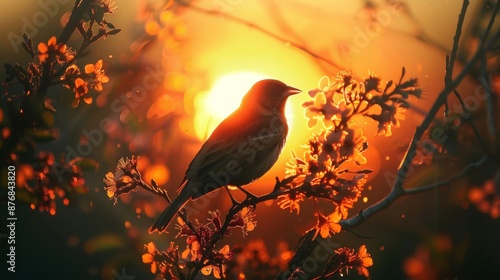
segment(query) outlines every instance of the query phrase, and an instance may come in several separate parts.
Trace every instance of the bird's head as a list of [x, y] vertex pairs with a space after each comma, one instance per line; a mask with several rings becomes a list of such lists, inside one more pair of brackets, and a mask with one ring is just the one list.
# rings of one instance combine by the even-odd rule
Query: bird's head
[[270, 79], [266, 79], [255, 83], [243, 99], [240, 108], [248, 109], [253, 108], [269, 112], [273, 112], [275, 110], [279, 110], [279, 112], [284, 113], [284, 109], [287, 98], [290, 96], [302, 92], [299, 89], [289, 86], [282, 82], [278, 80]]

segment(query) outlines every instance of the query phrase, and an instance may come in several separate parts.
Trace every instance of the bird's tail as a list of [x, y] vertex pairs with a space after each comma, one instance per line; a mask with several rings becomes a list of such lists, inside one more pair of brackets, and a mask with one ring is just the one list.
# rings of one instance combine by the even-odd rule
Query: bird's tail
[[182, 189], [179, 194], [167, 207], [162, 213], [155, 223], [149, 229], [149, 233], [153, 233], [156, 229], [160, 234], [167, 228], [173, 218], [178, 212], [188, 201], [193, 195], [193, 190], [192, 186], [185, 185]]

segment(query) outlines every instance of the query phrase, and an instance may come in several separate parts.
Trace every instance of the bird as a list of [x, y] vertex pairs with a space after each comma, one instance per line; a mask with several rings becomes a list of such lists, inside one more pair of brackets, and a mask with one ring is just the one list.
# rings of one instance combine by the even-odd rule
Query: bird
[[285, 143], [288, 131], [287, 121], [284, 112], [287, 98], [302, 91], [275, 79], [266, 79], [257, 82], [253, 85], [243, 98], [239, 107], [219, 124], [202, 146], [189, 165], [182, 182], [178, 188], [178, 194], [161, 214], [154, 224], [150, 227], [149, 232], [164, 232], [173, 218], [185, 205], [189, 201], [204, 197], [221, 187], [233, 186], [237, 187], [248, 195], [252, 195], [241, 187], [247, 185], [265, 174], [274, 164], [277, 160]]

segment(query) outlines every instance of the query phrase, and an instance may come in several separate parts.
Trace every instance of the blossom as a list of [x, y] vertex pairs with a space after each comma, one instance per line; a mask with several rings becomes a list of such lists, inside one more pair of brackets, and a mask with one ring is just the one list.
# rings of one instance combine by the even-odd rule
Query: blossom
[[70, 88], [74, 85], [74, 81], [80, 76], [80, 70], [78, 66], [74, 64], [72, 64], [66, 68], [65, 72], [60, 78], [63, 84], [66, 88]]
[[87, 64], [85, 67], [85, 73], [93, 76], [93, 82], [91, 83], [93, 88], [97, 91], [102, 91], [103, 87], [102, 84], [109, 82], [109, 77], [105, 75], [105, 73], [103, 69], [102, 68], [103, 61], [102, 60], [98, 60], [95, 64]]
[[335, 203], [339, 208], [339, 210], [342, 214], [342, 218], [346, 218], [348, 209], [353, 208], [354, 205], [358, 200], [361, 195], [365, 185], [367, 181], [367, 174], [357, 174], [350, 180], [342, 178], [337, 178], [335, 184], [335, 188], [336, 192], [334, 194], [331, 198], [335, 201]]
[[377, 135], [384, 135], [388, 137], [392, 135], [391, 126], [400, 127], [400, 120], [404, 120], [407, 109], [402, 106], [402, 103], [395, 102], [391, 105], [387, 106], [382, 110], [381, 114], [376, 116], [370, 115], [374, 120], [378, 121], [378, 130]]
[[232, 258], [233, 254], [230, 250], [229, 246], [225, 245], [222, 249], [218, 251], [214, 251], [214, 255], [213, 257], [214, 261], [218, 264], [209, 265], [205, 266], [201, 269], [201, 273], [207, 276], [212, 274], [213, 272], [213, 275], [216, 279], [227, 278], [225, 277], [227, 265], [224, 263], [227, 263]]
[[230, 223], [229, 222], [228, 228], [232, 228], [239, 227], [242, 229], [243, 233], [244, 236], [248, 234], [248, 232], [252, 231], [255, 229], [257, 222], [253, 220], [254, 216], [255, 215], [252, 215], [253, 208], [251, 207], [244, 207], [243, 209], [233, 216], [233, 218]]
[[148, 252], [142, 255], [142, 259], [143, 263], [148, 264], [150, 263], [151, 265], [151, 272], [154, 274], [156, 274], [158, 268], [157, 264], [156, 257], [158, 254], [158, 249], [157, 251], [155, 244], [152, 242], [150, 242], [146, 245], [145, 246]]
[[342, 130], [331, 131], [325, 134], [323, 146], [323, 150], [327, 152], [336, 165], [337, 164], [345, 160], [352, 160], [358, 165], [364, 164], [368, 161], [361, 153], [366, 149], [367, 139], [363, 134], [363, 130], [357, 127], [355, 128], [349, 128]]
[[342, 216], [342, 215], [338, 209], [336, 209], [333, 213], [327, 216], [325, 216], [320, 213], [318, 213], [318, 222], [316, 226], [316, 232], [313, 238], [314, 239], [316, 238], [319, 233], [323, 239], [331, 236], [330, 233], [339, 233], [341, 229], [339, 222]]
[[365, 79], [364, 85], [365, 89], [365, 94], [367, 94], [371, 91], [380, 92], [381, 90], [379, 86], [380, 84], [380, 78], [376, 75], [372, 74], [368, 77], [370, 78]]
[[202, 258], [201, 249], [201, 245], [196, 236], [189, 236], [186, 241], [188, 245], [187, 246], [186, 250], [182, 251], [181, 258], [187, 262], [192, 261], [196, 261]]
[[324, 138], [323, 147], [322, 151], [324, 151], [320, 159], [321, 162], [324, 162], [326, 158], [325, 156], [328, 155], [332, 159], [335, 164], [339, 163], [341, 159], [340, 150], [348, 133], [349, 132], [339, 129], [338, 130], [332, 131], [327, 132], [323, 137]]
[[[308, 171], [308, 165], [306, 161], [306, 160], [299, 158], [293, 150], [291, 154], [291, 158], [286, 164], [286, 171], [285, 169], [286, 174], [285, 178], [286, 178], [298, 175], [306, 174]], [[308, 153], [305, 154], [304, 158], [308, 158]]]
[[58, 63], [61, 63], [71, 61], [74, 57], [73, 52], [66, 45], [61, 43], [57, 43], [57, 38], [54, 36], [49, 39], [48, 43], [40, 42], [38, 46], [38, 53], [39, 51], [38, 57], [41, 64], [48, 60], [52, 59], [56, 59]]
[[101, 8], [102, 8], [104, 13], [108, 13], [112, 14], [116, 13], [117, 8], [115, 0], [100, 0], [95, 4]]
[[340, 71], [335, 78], [336, 84], [338, 85], [338, 89], [344, 88], [344, 89], [357, 83], [353, 74], [349, 71], [343, 70], [344, 71]]
[[361, 245], [359, 249], [357, 254], [352, 257], [349, 261], [348, 266], [356, 267], [357, 270], [360, 275], [364, 275], [365, 277], [369, 277], [369, 272], [367, 268], [373, 265], [373, 260], [370, 255], [367, 251], [367, 249], [365, 245]]
[[218, 279], [222, 279], [222, 275], [225, 275], [226, 269], [226, 265], [222, 265], [221, 267], [214, 265], [210, 265], [203, 267], [200, 271], [203, 275], [207, 276], [213, 274], [214, 278]]
[[74, 86], [75, 98], [78, 99], [82, 97], [88, 93], [88, 86], [87, 82], [80, 78], [76, 78], [78, 79], [75, 79]]
[[138, 162], [136, 157], [132, 157], [130, 160], [129, 158], [125, 159], [121, 158], [118, 163], [115, 173], [108, 172], [103, 180], [106, 186], [104, 188], [106, 191], [109, 198], [114, 200], [115, 205], [119, 196], [123, 194], [128, 193], [133, 190], [138, 186], [137, 181], [139, 175], [137, 170], [137, 166]]
[[300, 212], [300, 206], [299, 202], [304, 201], [305, 195], [302, 193], [294, 191], [290, 191], [289, 193], [278, 196], [279, 202], [278, 201], [278, 206], [282, 209], [290, 208], [290, 213], [292, 213], [295, 209], [297, 212], [297, 216]]
[[353, 160], [357, 165], [366, 164], [367, 160], [361, 153], [366, 149], [367, 142], [367, 138], [363, 134], [363, 130], [358, 127], [354, 128], [350, 128], [346, 129], [347, 134], [340, 149], [340, 154], [342, 158], [346, 158], [349, 160]]
[[347, 260], [347, 262], [345, 265], [346, 268], [356, 268], [359, 274], [369, 278], [369, 272], [367, 268], [373, 265], [373, 260], [370, 255], [367, 251], [366, 245], [361, 245], [357, 253], [353, 249], [345, 248], [341, 248], [335, 251], [340, 255], [344, 255]]

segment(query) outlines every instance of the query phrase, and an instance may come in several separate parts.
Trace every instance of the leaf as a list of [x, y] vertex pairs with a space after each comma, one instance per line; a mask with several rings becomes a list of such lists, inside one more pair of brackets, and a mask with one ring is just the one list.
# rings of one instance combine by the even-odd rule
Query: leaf
[[373, 170], [365, 169], [364, 170], [360, 170], [355, 172], [355, 173], [362, 174], [369, 174], [373, 172]]
[[315, 97], [318, 93], [322, 92], [320, 89], [316, 88], [317, 89], [313, 89], [309, 91], [308, 92], [309, 96], [311, 97]]
[[49, 103], [45, 102], [44, 101], [44, 106], [46, 110], [52, 112], [56, 112], [55, 108]]
[[[404, 99], [396, 97], [392, 97], [389, 99], [393, 101], [393, 102], [402, 104], [402, 107], [406, 108], [410, 108], [411, 107], [408, 101]], [[407, 93], [406, 96], [408, 97]]]
[[400, 88], [402, 88], [415, 87], [417, 85], [418, 81], [418, 79], [416, 78], [411, 78], [410, 80], [406, 81], [399, 85]]
[[81, 168], [82, 171], [94, 171], [98, 170], [99, 164], [98, 162], [89, 158], [80, 157], [76, 157], [68, 163], [69, 166], [73, 166], [74, 165], [80, 168]]
[[119, 33], [120, 31], [121, 33], [121, 29], [113, 29], [106, 33], [108, 35], [114, 35]]
[[108, 28], [115, 29], [115, 27], [112, 23], [108, 22], [104, 23], [106, 24]]
[[305, 108], [310, 106], [314, 104], [314, 101], [307, 101], [305, 102], [301, 105], [301, 106]]
[[45, 111], [41, 113], [41, 117], [43, 121], [46, 126], [51, 127], [54, 123], [54, 113], [50, 111]]
[[328, 90], [331, 84], [330, 80], [328, 76], [324, 76], [319, 80], [318, 84], [318, 88], [322, 91], [324, 91]]
[[393, 81], [391, 79], [386, 85], [386, 86], [383, 92], [386, 93], [389, 88], [393, 85]]
[[408, 90], [408, 94], [412, 95], [418, 98], [421, 98], [422, 94], [422, 90], [420, 89], [410, 89], [412, 90]]
[[100, 8], [96, 9], [95, 8], [94, 18], [96, 22], [101, 23], [103, 21], [104, 15], [104, 9]]
[[26, 33], [23, 33], [23, 44], [22, 44], [24, 49], [30, 54], [33, 59], [34, 57], [33, 44], [31, 39], [28, 37]]

